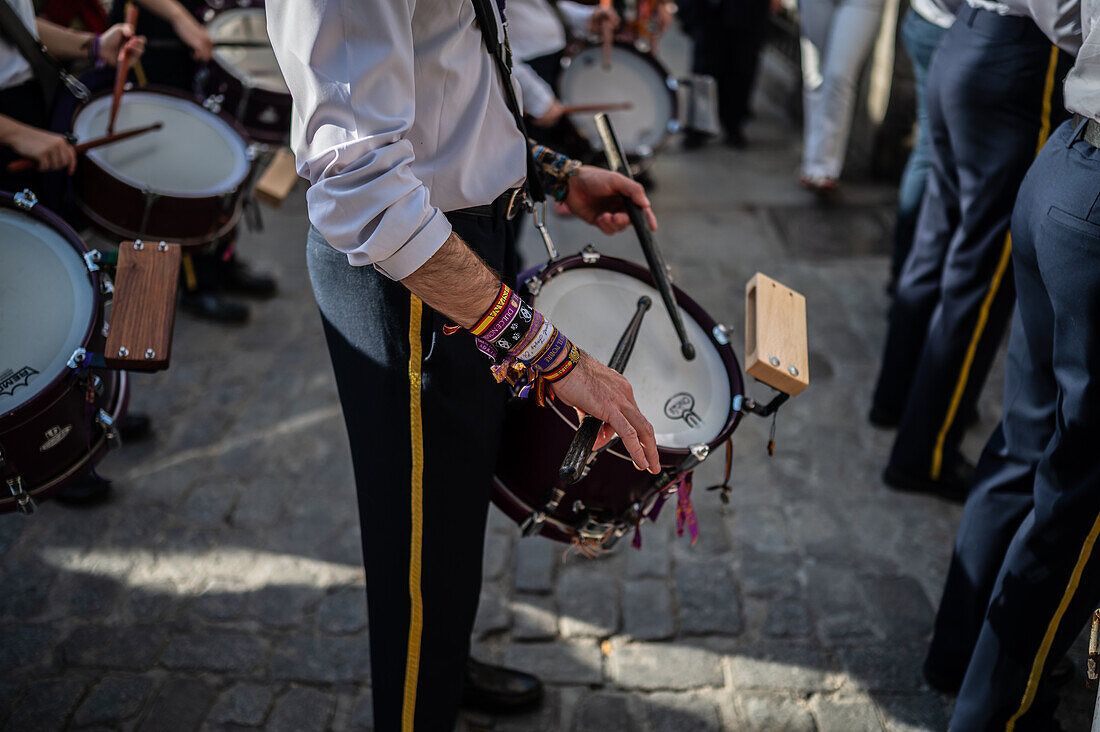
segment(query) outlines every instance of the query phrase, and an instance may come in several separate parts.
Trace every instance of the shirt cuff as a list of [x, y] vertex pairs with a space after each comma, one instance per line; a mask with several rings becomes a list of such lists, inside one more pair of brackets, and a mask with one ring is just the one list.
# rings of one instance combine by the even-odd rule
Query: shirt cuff
[[[443, 212], [437, 208], [426, 224], [403, 246], [386, 259], [374, 263], [374, 267], [392, 280], [401, 280], [417, 270], [440, 249], [452, 232], [451, 223]], [[360, 263], [350, 261], [354, 265]]]

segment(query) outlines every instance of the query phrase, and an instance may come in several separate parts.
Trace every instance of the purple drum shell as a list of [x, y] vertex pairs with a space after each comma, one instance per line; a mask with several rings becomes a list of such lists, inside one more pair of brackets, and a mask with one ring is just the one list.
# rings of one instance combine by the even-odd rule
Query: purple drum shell
[[[558, 403], [542, 408], [530, 399], [514, 399], [508, 406], [502, 432], [502, 441], [493, 483], [492, 501], [507, 515], [520, 524], [543, 502], [549, 489], [558, 486], [558, 469], [577, 427], [574, 410]], [[636, 469], [630, 461], [610, 452], [604, 452], [581, 481], [565, 489], [565, 497], [551, 518], [566, 525], [575, 519], [572, 508], [579, 499], [587, 509], [607, 516], [609, 520], [622, 516], [635, 501], [645, 503], [653, 497], [652, 475]], [[739, 365], [731, 347], [714, 339], [716, 323], [700, 306], [678, 287], [672, 286], [680, 306], [710, 337], [710, 345], [719, 355], [729, 379], [731, 402], [728, 419], [718, 434], [706, 444], [712, 452], [728, 439], [740, 421], [741, 414], [732, 409], [732, 397], [743, 393], [743, 382]], [[654, 286], [648, 269], [631, 262], [606, 256], [593, 263], [586, 263], [581, 255], [561, 259], [536, 276], [544, 283], [563, 272], [580, 268], [604, 269], [624, 274]], [[660, 463], [664, 467], [675, 467], [691, 452], [685, 448], [659, 446]], [[541, 536], [568, 543], [574, 537], [570, 530], [548, 521], [541, 528]], [[654, 292], [654, 305], [648, 317], [668, 317], [658, 295]], [[520, 276], [520, 288], [534, 272], [530, 271]], [[678, 352], [677, 343], [669, 347]], [[697, 351], [705, 344], [696, 344]]]
[[[93, 155], [84, 155], [77, 170], [75, 188], [79, 192], [78, 203], [81, 211], [98, 228], [120, 239], [157, 239], [179, 244], [185, 248], [200, 248], [224, 237], [236, 227], [241, 215], [241, 201], [247, 175], [230, 194], [186, 196], [155, 194], [146, 217], [147, 193], [143, 186], [129, 183], [98, 163]], [[184, 100], [206, 113], [190, 96], [169, 88], [149, 85], [136, 90]], [[244, 128], [227, 114], [217, 114], [219, 118], [234, 131], [247, 148], [249, 137]], [[110, 94], [111, 90], [105, 90], [92, 96], [85, 105], [78, 107], [70, 124], [71, 130], [82, 110], [93, 101]]]
[[[84, 390], [74, 371], [66, 367], [55, 374], [45, 374], [32, 385], [37, 391], [30, 399], [0, 415], [0, 503], [0, 513], [19, 510], [7, 484], [8, 479], [22, 478], [25, 490], [37, 500], [49, 498], [61, 488], [79, 478], [101, 459], [107, 448], [104, 431], [89, 423]], [[128, 381], [125, 373], [93, 368], [92, 373], [101, 379], [102, 393], [96, 396], [92, 406], [92, 415], [102, 408], [117, 420], [124, 416], [128, 401]], [[9, 193], [0, 192], [0, 208], [16, 211], [48, 226], [74, 250], [73, 256], [82, 256], [89, 251], [80, 238], [62, 219], [38, 204], [28, 211], [17, 207]], [[88, 351], [102, 353], [106, 340], [103, 334], [103, 303], [100, 295], [101, 279], [97, 272], [88, 272], [88, 283], [94, 304], [80, 343]]]

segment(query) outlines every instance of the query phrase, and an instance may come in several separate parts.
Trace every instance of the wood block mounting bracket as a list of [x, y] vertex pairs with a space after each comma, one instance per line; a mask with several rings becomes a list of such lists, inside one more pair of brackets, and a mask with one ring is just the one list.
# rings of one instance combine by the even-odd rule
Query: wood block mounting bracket
[[796, 396], [809, 385], [806, 303], [803, 295], [758, 272], [751, 278], [746, 287], [746, 371], [749, 375], [790, 396]]
[[138, 240], [120, 243], [109, 329], [104, 361], [109, 368], [137, 371], [154, 371], [166, 369], [169, 365], [181, 253], [179, 245]]

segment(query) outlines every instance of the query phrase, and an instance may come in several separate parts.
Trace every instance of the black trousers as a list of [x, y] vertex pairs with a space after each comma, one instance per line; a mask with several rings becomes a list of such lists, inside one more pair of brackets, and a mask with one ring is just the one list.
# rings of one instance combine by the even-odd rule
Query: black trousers
[[[0, 90], [0, 113], [28, 125], [41, 129], [48, 129], [46, 106], [39, 84], [33, 79], [20, 85]], [[18, 173], [12, 173], [7, 170], [8, 164], [19, 157], [11, 147], [0, 145], [0, 190], [14, 194], [29, 188], [38, 195], [42, 195], [41, 185], [43, 176], [35, 170]]]
[[890, 462], [894, 469], [938, 480], [943, 466], [956, 458], [968, 415], [972, 413], [1011, 314], [1013, 298], [1009, 220], [1020, 182], [1047, 135], [1066, 116], [1061, 97], [1062, 80], [1072, 60], [1053, 46], [1030, 19], [1001, 15], [964, 6], [934, 55], [929, 72], [927, 99], [932, 145], [931, 168], [912, 247], [899, 280], [874, 401], [878, 411], [901, 417]]
[[691, 9], [691, 23], [693, 43], [693, 72], [714, 76], [718, 90], [719, 116], [723, 128], [727, 133], [739, 131], [750, 115], [750, 101], [757, 74], [759, 57], [767, 35], [769, 12], [768, 0], [695, 0]]
[[[370, 267], [354, 267], [313, 230], [308, 245], [309, 270], [325, 330], [351, 446], [357, 487], [366, 576], [375, 728], [379, 730], [452, 730], [460, 702], [461, 683], [480, 591], [483, 544], [491, 478], [495, 466], [501, 420], [508, 391], [492, 379], [488, 362], [475, 348], [467, 331], [445, 336], [441, 330], [446, 321], [403, 287]], [[514, 279], [513, 227], [503, 220], [449, 213], [454, 229], [492, 267]]]
[[963, 679], [950, 729], [954, 730], [1013, 729], [1018, 731], [1046, 729], [1056, 701], [1044, 675], [1066, 652], [1100, 601], [1100, 561], [1096, 545], [1100, 532], [1100, 462], [1096, 455], [1096, 435], [1100, 433], [1100, 258], [1100, 150], [1079, 138], [1074, 124], [1066, 122], [1052, 135], [1022, 183], [1012, 220], [1015, 279], [1018, 301], [1009, 343], [1004, 396], [1005, 413], [979, 461], [977, 483], [964, 509], [927, 664], [941, 674]]

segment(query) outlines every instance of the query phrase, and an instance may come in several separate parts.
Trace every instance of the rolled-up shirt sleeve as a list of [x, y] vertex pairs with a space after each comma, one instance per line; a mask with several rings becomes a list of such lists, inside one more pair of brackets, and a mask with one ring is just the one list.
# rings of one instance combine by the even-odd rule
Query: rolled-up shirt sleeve
[[414, 119], [414, 61], [410, 0], [363, 2], [356, 0], [268, 0], [268, 33], [294, 102], [292, 138], [299, 174], [310, 180], [307, 203], [310, 221], [333, 247], [347, 254], [351, 265], [373, 265], [392, 279], [402, 279], [416, 270], [438, 250], [451, 233], [450, 222], [431, 202], [429, 190], [413, 172], [414, 145], [406, 138]]

